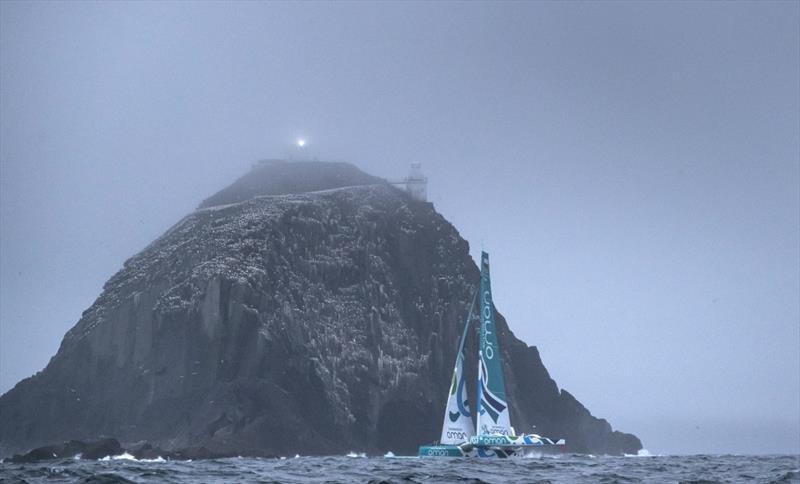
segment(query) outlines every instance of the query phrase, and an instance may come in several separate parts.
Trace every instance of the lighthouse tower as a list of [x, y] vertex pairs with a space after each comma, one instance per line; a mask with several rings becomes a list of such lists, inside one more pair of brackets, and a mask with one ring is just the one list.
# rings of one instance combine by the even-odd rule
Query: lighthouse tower
[[404, 180], [406, 191], [415, 199], [421, 201], [427, 201], [427, 177], [422, 172], [420, 162], [415, 162], [411, 164], [410, 170], [408, 175]]

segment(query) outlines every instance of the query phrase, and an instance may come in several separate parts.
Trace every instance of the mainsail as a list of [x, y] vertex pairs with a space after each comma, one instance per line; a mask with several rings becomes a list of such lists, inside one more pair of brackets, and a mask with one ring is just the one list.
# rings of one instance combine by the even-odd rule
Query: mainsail
[[513, 431], [511, 425], [504, 384], [501, 353], [496, 330], [491, 292], [489, 261], [489, 257], [486, 252], [482, 252], [481, 261], [481, 276], [479, 293], [480, 305], [480, 343], [478, 377], [476, 406], [477, 410], [477, 429], [479, 434], [484, 435], [498, 434], [505, 435], [512, 435]]
[[467, 392], [463, 370], [463, 365], [465, 357], [464, 350], [465, 342], [471, 322], [477, 291], [469, 310], [464, 330], [459, 345], [451, 386], [445, 411], [444, 420], [440, 442], [444, 444], [459, 444], [469, 440], [468, 439], [475, 434], [467, 399]]

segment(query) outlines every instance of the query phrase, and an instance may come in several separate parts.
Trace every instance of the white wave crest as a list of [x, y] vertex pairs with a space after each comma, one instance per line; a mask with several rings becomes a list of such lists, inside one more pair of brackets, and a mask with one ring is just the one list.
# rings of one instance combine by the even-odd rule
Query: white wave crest
[[167, 461], [163, 457], [159, 456], [153, 459], [137, 459], [132, 455], [127, 452], [123, 452], [125, 453], [119, 455], [113, 456], [106, 456], [98, 460], [101, 461], [124, 460], [129, 460], [138, 462], [149, 463], [162, 463]]
[[637, 454], [624, 454], [623, 453], [624, 457], [653, 457], [653, 456], [648, 450], [643, 448], [643, 449], [638, 450]]
[[162, 457], [160, 456], [155, 457], [157, 458], [149, 459], [140, 459], [136, 460], [139, 462], [154, 463], [162, 463], [167, 461]]
[[364, 453], [356, 453], [352, 451], [346, 455], [346, 457], [357, 458], [366, 458], [366, 454]]
[[642, 448], [644, 449], [641, 449], [637, 452], [637, 456], [652, 456], [650, 452], [646, 449]]
[[535, 451], [528, 451], [521, 456], [526, 459], [558, 459], [562, 458], [563, 454], [545, 453], [533, 450]]
[[98, 460], [102, 461], [121, 460], [136, 460], [134, 456], [126, 452], [122, 453], [124, 454], [113, 456], [106, 456]]

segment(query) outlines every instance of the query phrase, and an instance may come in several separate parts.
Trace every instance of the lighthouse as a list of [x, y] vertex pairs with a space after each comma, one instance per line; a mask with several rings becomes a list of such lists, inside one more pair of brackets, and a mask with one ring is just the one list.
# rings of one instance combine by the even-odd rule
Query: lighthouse
[[404, 182], [406, 190], [415, 200], [423, 201], [427, 201], [427, 177], [422, 173], [421, 164], [420, 162], [411, 163], [409, 174], [405, 177]]

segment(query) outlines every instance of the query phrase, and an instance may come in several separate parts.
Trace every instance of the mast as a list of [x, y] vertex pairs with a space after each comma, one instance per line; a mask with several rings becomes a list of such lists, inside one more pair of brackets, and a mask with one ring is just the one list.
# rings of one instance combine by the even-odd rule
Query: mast
[[481, 259], [481, 276], [479, 293], [480, 307], [479, 360], [476, 404], [477, 412], [477, 430], [480, 435], [498, 434], [503, 435], [513, 435], [512, 431], [504, 382], [501, 351], [497, 335], [491, 291], [489, 257], [486, 252], [482, 252]]

